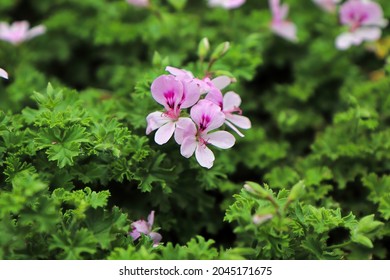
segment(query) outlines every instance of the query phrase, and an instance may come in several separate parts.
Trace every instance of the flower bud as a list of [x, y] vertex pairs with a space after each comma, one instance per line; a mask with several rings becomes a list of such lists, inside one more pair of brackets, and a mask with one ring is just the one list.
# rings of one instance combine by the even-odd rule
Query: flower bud
[[268, 192], [268, 191], [258, 184], [253, 182], [246, 182], [244, 185], [244, 189], [250, 193], [255, 195], [259, 197], [260, 198], [265, 198], [269, 196], [270, 195]]
[[299, 198], [303, 195], [305, 188], [304, 181], [299, 181], [298, 183], [293, 186], [288, 197], [288, 200], [293, 201]]
[[262, 215], [258, 214], [254, 214], [252, 218], [252, 222], [256, 225], [260, 225], [264, 223], [273, 218], [273, 215], [271, 214], [264, 214]]
[[214, 51], [211, 56], [211, 60], [216, 60], [224, 56], [227, 52], [229, 50], [230, 44], [229, 42], [225, 42], [221, 44], [217, 46], [217, 47]]
[[210, 45], [208, 40], [205, 36], [200, 42], [198, 46], [198, 56], [202, 59], [207, 55], [210, 49]]

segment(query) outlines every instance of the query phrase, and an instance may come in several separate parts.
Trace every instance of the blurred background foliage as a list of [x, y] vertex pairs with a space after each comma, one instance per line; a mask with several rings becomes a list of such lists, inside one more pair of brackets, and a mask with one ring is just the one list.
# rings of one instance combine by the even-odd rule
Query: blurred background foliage
[[[47, 29], [47, 33], [16, 46], [0, 40], [0, 66], [8, 71], [10, 79], [0, 81], [0, 225], [0, 259], [7, 259], [293, 259], [385, 259], [390, 257], [390, 87], [388, 53], [389, 28], [384, 29], [383, 40], [340, 51], [335, 48], [334, 39], [342, 31], [336, 14], [325, 13], [309, 0], [285, 0], [290, 6], [289, 18], [297, 24], [299, 41], [294, 44], [272, 34], [268, 28], [271, 18], [267, 1], [247, 0], [242, 7], [232, 10], [208, 7], [206, 1], [152, 0], [153, 9], [134, 8], [123, 0], [1, 0], [0, 19], [6, 22], [28, 20], [32, 27], [42, 23]], [[162, 147], [154, 143], [153, 136], [145, 136], [146, 114], [158, 108], [150, 94], [150, 84], [169, 65], [189, 70], [203, 78], [204, 68], [197, 56], [198, 43], [203, 37], [208, 37], [212, 49], [228, 40], [231, 45], [229, 52], [212, 66], [215, 74], [228, 72], [238, 81], [228, 87], [241, 95], [244, 114], [252, 120], [252, 128], [228, 151], [216, 151], [216, 162], [211, 170], [202, 169], [193, 159], [184, 159], [173, 142]], [[128, 235], [131, 222], [147, 216], [152, 209], [156, 211], [156, 222], [164, 243], [155, 248], [146, 236], [134, 243]], [[261, 183], [275, 201], [240, 190], [247, 180]], [[285, 207], [291, 188], [301, 179], [306, 188]], [[253, 215], [273, 215], [272, 219], [261, 224], [254, 223]], [[390, 7], [386, 0], [379, 0], [386, 18], [390, 19]]]

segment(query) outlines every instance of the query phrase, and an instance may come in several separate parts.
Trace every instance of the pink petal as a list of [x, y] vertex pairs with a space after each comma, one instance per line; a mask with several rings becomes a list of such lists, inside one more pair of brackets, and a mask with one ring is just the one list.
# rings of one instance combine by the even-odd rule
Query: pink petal
[[237, 126], [243, 129], [247, 129], [251, 128], [251, 121], [247, 117], [240, 115], [231, 114], [227, 114], [226, 117], [227, 120]]
[[173, 75], [178, 77], [182, 77], [191, 79], [194, 78], [193, 74], [189, 71], [182, 69], [177, 68], [169, 66], [168, 66], [164, 69], [168, 72]]
[[172, 119], [166, 116], [163, 112], [158, 112], [158, 111], [149, 114], [146, 119], [147, 121], [147, 125], [146, 132], [147, 136], [149, 134], [156, 129], [160, 128], [160, 127], [169, 122], [173, 120]]
[[180, 148], [181, 155], [187, 158], [191, 157], [195, 151], [196, 148], [198, 143], [197, 144], [196, 137], [194, 136], [189, 136], [185, 138], [184, 139]]
[[197, 132], [196, 127], [193, 121], [189, 118], [179, 118], [179, 119], [176, 123], [176, 127], [174, 137], [176, 142], [180, 145], [181, 145], [184, 139], [185, 138], [189, 136], [195, 136]]
[[210, 101], [217, 105], [221, 108], [223, 108], [223, 97], [222, 93], [219, 89], [215, 88], [212, 88], [206, 96], [205, 99]]
[[130, 231], [130, 235], [133, 239], [134, 240], [138, 239], [141, 235], [139, 231], [138, 233], [138, 231], [134, 229], [131, 233]]
[[336, 39], [336, 48], [340, 50], [345, 50], [349, 48], [353, 43], [354, 42], [354, 38], [352, 34], [350, 33], [341, 33]]
[[183, 99], [181, 103], [181, 108], [188, 108], [192, 106], [199, 100], [201, 92], [199, 86], [193, 81], [182, 81], [183, 83]]
[[154, 215], [155, 211], [151, 211], [151, 212], [148, 216], [148, 223], [150, 228], [153, 226], [154, 222]]
[[236, 93], [232, 91], [230, 91], [226, 93], [223, 98], [223, 110], [224, 110], [228, 111], [239, 107], [241, 103], [241, 99], [239, 95]]
[[227, 125], [241, 137], [244, 137], [244, 133], [243, 135], [233, 124], [226, 120], [225, 123]]
[[192, 107], [190, 113], [191, 117], [198, 127], [199, 129], [203, 125], [204, 130], [202, 131], [205, 132], [210, 131], [219, 127], [222, 126], [225, 120], [225, 116], [220, 107], [212, 102], [204, 99], [205, 100], [200, 100], [197, 104]]
[[381, 29], [377, 27], [361, 27], [355, 31], [355, 37], [359, 38], [362, 41], [373, 41], [378, 40], [381, 36]]
[[151, 89], [152, 95], [155, 100], [160, 104], [164, 106], [167, 111], [174, 109], [176, 109], [178, 105], [182, 99], [183, 95], [183, 84], [177, 79], [173, 76], [169, 75], [161, 75], [152, 82]]
[[215, 158], [213, 153], [206, 145], [198, 143], [196, 148], [195, 155], [196, 158], [199, 164], [203, 167], [210, 169], [213, 165]]
[[175, 122], [171, 121], [162, 126], [158, 129], [155, 135], [155, 142], [160, 145], [164, 144], [169, 141], [169, 140], [172, 136], [175, 130]]
[[215, 78], [211, 81], [215, 87], [221, 90], [230, 85], [232, 81], [230, 77], [226, 76], [220, 76]]
[[160, 234], [156, 232], [152, 232], [150, 233], [149, 234], [150, 237], [153, 241], [154, 245], [158, 245], [160, 242], [162, 238], [161, 234]]
[[235, 140], [234, 136], [230, 133], [225, 131], [218, 131], [208, 134], [207, 133], [207, 138], [206, 138], [208, 143], [213, 145], [217, 147], [222, 149], [226, 149], [230, 148], [235, 144]]
[[0, 68], [0, 77], [5, 78], [3, 79], [8, 79], [8, 74], [4, 69]]
[[297, 36], [296, 34], [297, 30], [295, 24], [291, 22], [284, 21], [282, 22], [274, 22], [271, 27], [274, 33], [290, 41], [295, 42], [297, 41]]
[[29, 30], [26, 34], [26, 39], [31, 39], [37, 36], [44, 34], [46, 31], [46, 27], [42, 25], [39, 25]]
[[151, 229], [148, 223], [144, 220], [138, 220], [134, 222], [131, 225], [135, 231], [139, 232], [140, 233], [147, 234], [149, 233]]

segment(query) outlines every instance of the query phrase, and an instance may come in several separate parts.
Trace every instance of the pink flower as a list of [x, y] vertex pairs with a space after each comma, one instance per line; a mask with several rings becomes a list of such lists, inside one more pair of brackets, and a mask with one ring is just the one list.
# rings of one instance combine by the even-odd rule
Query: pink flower
[[23, 42], [31, 39], [44, 33], [45, 33], [46, 29], [43, 25], [39, 25], [31, 29], [29, 29], [30, 24], [26, 21], [20, 21], [14, 22], [11, 26], [7, 23], [3, 22], [0, 23], [0, 40], [3, 40], [15, 45], [19, 44]]
[[208, 5], [211, 7], [221, 7], [225, 9], [232, 9], [237, 8], [244, 4], [245, 2], [245, 0], [208, 0]]
[[220, 107], [225, 116], [225, 124], [234, 130], [241, 137], [245, 136], [234, 126], [237, 126], [243, 129], [247, 129], [251, 128], [251, 124], [250, 120], [246, 117], [242, 115], [242, 111], [240, 108], [241, 100], [240, 96], [236, 93], [232, 91], [227, 92], [223, 97], [222, 94], [219, 90], [212, 89], [207, 95], [205, 99], [210, 101], [214, 103]]
[[313, 0], [316, 4], [324, 10], [328, 12], [333, 13], [336, 11], [337, 5], [342, 0]]
[[381, 35], [381, 29], [387, 25], [387, 21], [383, 17], [383, 12], [381, 7], [377, 3], [366, 0], [349, 0], [342, 5], [340, 9], [340, 23], [349, 27], [349, 31], [339, 35], [336, 40], [336, 47], [342, 50], [347, 49], [352, 45], [358, 45], [365, 41], [374, 41], [379, 39]]
[[3, 79], [8, 79], [8, 74], [4, 69], [0, 68], [0, 77], [5, 78]]
[[209, 89], [209, 88], [206, 82], [197, 78], [196, 79], [192, 73], [192, 72], [182, 69], [174, 68], [176, 67], [167, 66], [165, 70], [176, 77], [178, 79], [185, 83], [195, 83], [199, 88], [201, 94], [206, 93]]
[[146, 134], [148, 134], [157, 129], [158, 129], [155, 135], [155, 140], [157, 144], [161, 145], [167, 142], [172, 136], [176, 127], [176, 123], [180, 118], [181, 108], [188, 108], [194, 105], [200, 99], [200, 92], [198, 87], [195, 83], [182, 81], [171, 75], [162, 75], [154, 80], [151, 86], [152, 97], [160, 104], [164, 106], [165, 110], [164, 112], [153, 112], [147, 116], [147, 125]]
[[155, 232], [152, 231], [152, 227], [154, 223], [154, 211], [151, 211], [151, 212], [148, 217], [147, 221], [141, 219], [136, 221], [131, 224], [132, 228], [132, 232], [130, 232], [130, 234], [133, 239], [133, 240], [137, 240], [141, 235], [142, 234], [147, 235], [153, 240], [154, 246], [158, 245], [162, 238], [162, 237], [159, 233]]
[[126, 0], [129, 4], [134, 6], [141, 7], [148, 7], [150, 4], [149, 0]]
[[200, 100], [196, 105], [192, 107], [190, 113], [192, 120], [188, 118], [183, 118], [177, 122], [177, 132], [175, 135], [175, 139], [181, 146], [180, 150], [182, 155], [187, 158], [191, 157], [195, 152], [195, 156], [198, 162], [202, 167], [211, 168], [215, 159], [213, 152], [206, 146], [210, 144], [223, 149], [231, 148], [235, 144], [235, 139], [233, 135], [225, 131], [220, 131], [210, 132], [222, 126], [225, 120], [224, 114], [219, 106], [208, 100]]
[[289, 9], [287, 4], [280, 5], [280, 0], [269, 0], [269, 5], [271, 9], [272, 15], [271, 30], [276, 34], [286, 39], [295, 42], [297, 41], [296, 31], [297, 32], [295, 24], [291, 22], [286, 20], [286, 18], [288, 14], [288, 9]]

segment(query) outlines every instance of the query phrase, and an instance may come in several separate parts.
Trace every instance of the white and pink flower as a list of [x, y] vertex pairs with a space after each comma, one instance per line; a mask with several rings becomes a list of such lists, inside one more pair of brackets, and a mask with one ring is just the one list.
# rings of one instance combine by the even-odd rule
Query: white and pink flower
[[147, 116], [147, 124], [146, 135], [157, 129], [155, 136], [155, 142], [160, 145], [164, 144], [171, 138], [175, 131], [177, 121], [180, 119], [181, 109], [191, 107], [199, 100], [200, 94], [199, 88], [195, 83], [189, 82], [184, 82], [171, 75], [163, 75], [154, 80], [151, 86], [152, 97], [160, 104], [164, 106], [165, 110], [164, 112], [157, 111], [152, 113]]
[[381, 36], [381, 29], [387, 25], [387, 20], [383, 16], [383, 11], [379, 4], [368, 0], [349, 0], [341, 6], [339, 15], [341, 24], [348, 26], [348, 31], [339, 35], [336, 40], [336, 47], [341, 50], [347, 49], [353, 45], [359, 45], [365, 41], [377, 41]]
[[208, 5], [211, 7], [221, 7], [225, 9], [234, 9], [239, 7], [245, 3], [247, 1], [245, 0], [208, 0]]
[[211, 168], [215, 159], [213, 152], [207, 147], [210, 144], [222, 149], [227, 149], [232, 147], [235, 142], [234, 136], [228, 132], [224, 131], [213, 131], [222, 126], [225, 121], [225, 116], [220, 107], [209, 100], [200, 100], [196, 105], [192, 107], [190, 114], [192, 119], [184, 118], [179, 121], [177, 125], [177, 132], [175, 135], [175, 139], [181, 146], [180, 152], [184, 157], [189, 158], [195, 153], [196, 159], [201, 166], [207, 168]]
[[269, 0], [269, 4], [272, 14], [271, 29], [274, 33], [290, 41], [295, 42], [298, 40], [296, 35], [297, 31], [296, 25], [290, 21], [286, 20], [288, 13], [289, 8], [287, 4], [280, 5], [280, 0]]
[[6, 41], [12, 44], [17, 45], [23, 42], [31, 39], [35, 37], [43, 34], [46, 32], [46, 28], [42, 25], [39, 25], [31, 29], [30, 29], [30, 24], [26, 21], [17, 21], [10, 25], [5, 22], [0, 22], [0, 40]]
[[148, 220], [146, 221], [142, 219], [136, 221], [131, 224], [133, 230], [129, 233], [133, 240], [137, 240], [142, 234], [149, 236], [153, 241], [155, 247], [158, 245], [162, 238], [161, 234], [155, 232], [154, 233], [152, 228], [154, 223], [154, 211], [150, 211], [152, 212], [148, 215]]

